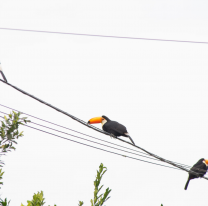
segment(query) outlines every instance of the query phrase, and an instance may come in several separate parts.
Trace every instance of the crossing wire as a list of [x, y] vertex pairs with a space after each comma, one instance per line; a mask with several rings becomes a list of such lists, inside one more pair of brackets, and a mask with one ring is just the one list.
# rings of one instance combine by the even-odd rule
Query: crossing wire
[[[133, 151], [140, 153], [145, 154], [147, 153], [136, 150], [123, 146], [117, 144], [104, 140], [94, 137], [90, 135], [85, 134], [81, 132], [71, 129], [67, 127], [65, 127], [61, 125], [45, 120], [35, 116], [29, 114], [18, 110], [4, 105], [0, 104], [0, 106], [10, 109], [14, 111], [16, 111], [26, 115], [34, 118], [45, 122], [59, 127], [75, 132], [83, 135], [86, 136], [102, 141], [110, 144], [118, 146], [123, 148], [128, 149], [132, 151]], [[8, 113], [3, 113], [6, 114]]]
[[[97, 144], [111, 148], [116, 150], [120, 150], [120, 151], [128, 153], [139, 156], [146, 158], [151, 159], [155, 161], [160, 161], [160, 160], [146, 156], [135, 153], [120, 149], [107, 145], [99, 143], [94, 141], [88, 140], [88, 139], [73, 135], [73, 137], [74, 137], [87, 141]], [[30, 123], [46, 128], [54, 131], [62, 133], [67, 135], [71, 135], [72, 136], [71, 134], [58, 130], [48, 127], [44, 125], [39, 124], [32, 121]], [[1, 113], [8, 115], [5, 112], [0, 111], [0, 113]], [[190, 167], [189, 165], [188, 167]]]
[[[95, 139], [108, 143], [114, 145], [127, 149], [137, 152], [147, 155], [146, 153], [126, 147], [110, 142], [94, 137], [91, 136], [68, 128], [51, 122], [34, 116], [20, 111], [4, 105], [0, 104], [0, 106], [4, 107], [8, 109], [12, 109], [11, 110], [19, 112], [28, 116], [30, 116], [39, 120], [49, 123], [53, 125], [58, 126], [62, 128], [67, 129], [72, 131], [89, 137]], [[44, 127], [54, 130], [59, 132], [64, 133], [64, 132], [53, 129], [36, 123], [32, 121], [31, 122], [31, 123]], [[173, 162], [180, 165], [184, 167], [191, 168], [190, 166], [175, 162]], [[148, 157], [146, 157], [154, 160], [160, 161], [160, 160]], [[6, 115], [7, 115], [7, 113], [0, 111], [0, 113], [2, 113]], [[131, 153], [137, 155], [139, 154]], [[66, 132], [65, 134], [67, 134]], [[126, 152], [128, 152], [127, 150]], [[142, 156], [141, 154], [140, 156]]]
[[[90, 125], [86, 122], [64, 111], [42, 100], [30, 94], [15, 86], [11, 84], [0, 79], [1, 82], [10, 86], [20, 92], [48, 106], [52, 108], [61, 113], [65, 114], [65, 115], [70, 117], [74, 120], [77, 121], [82, 124], [90, 128], [106, 135], [112, 136], [117, 139], [130, 145], [143, 151], [151, 156], [155, 157], [155, 158], [160, 160], [161, 161], [176, 167], [187, 172], [190, 172], [196, 175], [197, 176], [199, 176], [198, 173], [196, 173], [192, 171], [190, 171], [186, 168], [184, 168], [184, 167], [174, 163], [174, 162], [165, 159], [146, 150], [141, 147], [132, 144], [111, 134], [99, 129], [100, 128], [95, 127], [92, 125]], [[204, 177], [203, 178], [207, 180], [208, 180], [208, 178]]]
[[208, 44], [208, 42], [192, 41], [181, 40], [177, 40], [159, 39], [148, 38], [130, 37], [119, 36], [101, 35], [91, 34], [77, 33], [59, 32], [54, 31], [50, 31], [32, 30], [23, 29], [7, 28], [0, 28], [2, 30], [18, 31], [27, 32], [45, 33], [52, 34], [72, 35], [84, 36], [95, 37], [112, 38], [123, 39], [140, 40], [156, 41], [169, 42], [187, 43], [207, 44]]
[[[22, 125], [32, 129], [37, 130], [41, 132], [46, 133], [50, 135], [52, 135], [66, 140], [74, 142], [80, 144], [90, 147], [100, 150], [110, 153], [115, 154], [120, 156], [125, 157], [136, 160], [152, 164], [165, 167], [173, 169], [180, 170], [180, 169], [168, 166], [155, 163], [151, 162], [136, 158], [132, 157], [117, 153], [110, 151], [100, 148], [90, 145], [80, 142], [64, 137], [61, 136], [53, 133], [48, 132], [44, 130], [43, 130], [27, 125], [24, 124]], [[77, 137], [71, 134], [69, 134], [70, 136], [75, 137]], [[5, 118], [1, 116], [0, 116], [1, 118]]]
[[[181, 169], [177, 168], [164, 165], [159, 164], [144, 160], [140, 159], [125, 155], [118, 153], [117, 153], [107, 150], [100, 148], [90, 145], [80, 142], [67, 138], [63, 137], [59, 135], [57, 135], [53, 133], [48, 132], [34, 127], [32, 127], [28, 125], [23, 124], [23, 126], [30, 127], [28, 128], [34, 129], [41, 132], [46, 133], [50, 135], [52, 135], [66, 140], [86, 146], [96, 149], [106, 152], [117, 155], [131, 159], [138, 160], [136, 161], [141, 161], [146, 163], [153, 164], [159, 166], [165, 167], [167, 168], [179, 170], [181, 171]], [[201, 173], [196, 173], [192, 171], [189, 171], [189, 172], [194, 174], [198, 176]], [[74, 135], [69, 134], [70, 136], [75, 137]], [[0, 116], [1, 118], [5, 118], [1, 116]], [[207, 178], [203, 177], [201, 177], [205, 179]]]
[[[62, 133], [68, 135], [70, 135], [77, 138], [82, 139], [87, 141], [92, 142], [96, 144], [98, 144], [108, 147], [118, 150], [128, 153], [132, 154], [146, 158], [151, 159], [155, 161], [160, 161], [160, 160], [145, 156], [134, 153], [124, 150], [123, 150], [113, 147], [107, 145], [101, 144], [97, 142], [91, 141], [87, 139], [79, 137], [79, 136], [72, 135], [68, 133], [64, 132], [48, 127], [44, 125], [39, 124], [31, 121], [30, 123], [43, 127], [47, 128], [48, 129], [54, 130], [54, 131]], [[196, 168], [195, 168], [196, 170], [205, 172], [207, 171], [202, 169]], [[0, 113], [2, 113], [6, 115], [7, 115], [7, 113], [0, 111]], [[190, 169], [191, 167], [187, 165], [184, 166]], [[97, 139], [101, 140], [102, 139], [96, 138]], [[176, 163], [182, 165], [184, 164]], [[0, 106], [2, 106], [1, 103]], [[21, 113], [23, 114], [22, 111]], [[17, 109], [16, 111], [18, 111]], [[3, 116], [2, 118], [4, 118]], [[118, 146], [120, 146], [119, 144]], [[129, 149], [128, 147], [127, 149]], [[138, 150], [137, 152], [139, 152]]]
[[[88, 139], [73, 135], [70, 134], [59, 130], [54, 129], [50, 127], [48, 127], [44, 125], [39, 124], [32, 121], [29, 123], [35, 124], [35, 125], [43, 127], [57, 132], [68, 135], [81, 139], [87, 141], [97, 144], [108, 147], [113, 149], [120, 150], [120, 151], [132, 154], [139, 156], [140, 156], [154, 160], [159, 161], [161, 160], [156, 159], [146, 156], [140, 155], [136, 153], [131, 152], [124, 150], [120, 149], [110, 146], [104, 144], [89, 140]], [[7, 114], [1, 111], [0, 112], [0, 113]], [[1, 116], [0, 116], [0, 117], [4, 118]]]

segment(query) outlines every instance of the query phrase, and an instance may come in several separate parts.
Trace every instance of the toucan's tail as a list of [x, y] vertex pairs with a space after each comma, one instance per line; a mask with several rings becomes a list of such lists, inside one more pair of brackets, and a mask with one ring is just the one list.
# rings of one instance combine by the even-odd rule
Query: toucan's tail
[[190, 179], [188, 177], [188, 179], [185, 186], [184, 190], [187, 190], [187, 188], [189, 184]]
[[128, 135], [128, 136], [131, 141], [134, 146], [135, 144], [131, 137]]

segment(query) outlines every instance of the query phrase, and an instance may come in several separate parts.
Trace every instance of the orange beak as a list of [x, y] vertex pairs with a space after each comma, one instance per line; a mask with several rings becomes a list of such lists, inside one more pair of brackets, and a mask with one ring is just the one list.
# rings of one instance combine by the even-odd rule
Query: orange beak
[[205, 159], [206, 164], [208, 165], [208, 160]]
[[95, 117], [91, 119], [88, 121], [88, 124], [92, 124], [101, 123], [102, 121], [102, 117]]

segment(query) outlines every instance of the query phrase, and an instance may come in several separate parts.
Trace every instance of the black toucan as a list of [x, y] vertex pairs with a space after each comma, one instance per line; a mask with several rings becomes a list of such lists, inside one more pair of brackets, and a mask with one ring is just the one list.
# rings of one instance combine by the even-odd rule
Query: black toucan
[[194, 174], [189, 172], [189, 176], [184, 189], [187, 190], [188, 185], [190, 180], [193, 179], [197, 178], [202, 177], [206, 174], [208, 167], [208, 160], [207, 160], [203, 158], [202, 158], [194, 165], [193, 166], [193, 167], [189, 170], [194, 172], [199, 174], [198, 175], [198, 176]]
[[128, 137], [135, 146], [134, 140], [133, 142], [132, 138], [129, 135], [127, 131], [126, 127], [119, 123], [115, 121], [111, 121], [108, 117], [104, 116], [100, 117], [96, 117], [89, 120], [88, 123], [89, 124], [101, 123], [102, 125], [103, 130], [107, 132], [116, 136], [121, 136]]

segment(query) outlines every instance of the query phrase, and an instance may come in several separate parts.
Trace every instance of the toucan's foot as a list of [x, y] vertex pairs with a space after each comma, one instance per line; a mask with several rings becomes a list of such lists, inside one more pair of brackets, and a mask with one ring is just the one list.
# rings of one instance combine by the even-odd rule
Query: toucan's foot
[[114, 138], [112, 139], [117, 139], [117, 137], [116, 137], [112, 134], [110, 134], [111, 139]]

